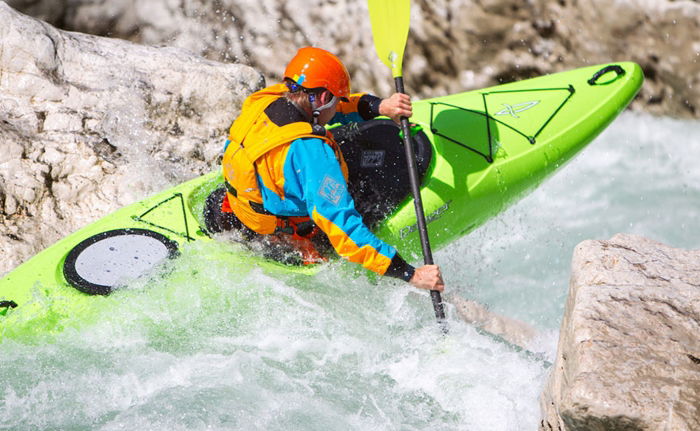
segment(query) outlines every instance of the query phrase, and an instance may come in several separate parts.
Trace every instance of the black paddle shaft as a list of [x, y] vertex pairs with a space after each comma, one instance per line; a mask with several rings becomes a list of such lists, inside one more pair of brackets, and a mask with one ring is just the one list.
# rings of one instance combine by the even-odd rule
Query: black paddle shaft
[[[407, 117], [401, 117], [401, 127], [407, 161], [410, 185], [414, 201], [417, 223], [425, 264], [430, 265], [434, 264], [429, 240], [426, 221], [421, 196], [414, 150], [411, 144], [409, 123]], [[430, 293], [436, 317], [441, 324], [444, 332], [448, 332], [445, 324], [445, 314], [440, 292], [432, 289]], [[405, 93], [403, 81], [403, 77], [395, 77], [395, 84], [397, 92], [401, 93]]]

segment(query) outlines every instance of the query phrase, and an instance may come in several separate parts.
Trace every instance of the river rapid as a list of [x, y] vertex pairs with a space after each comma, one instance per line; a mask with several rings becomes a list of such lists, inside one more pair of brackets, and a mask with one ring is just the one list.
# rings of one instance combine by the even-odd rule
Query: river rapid
[[[435, 322], [429, 296], [392, 280], [373, 280], [344, 263], [329, 263], [316, 277], [267, 273], [235, 264], [236, 244], [191, 244], [170, 270], [169, 281], [137, 282], [127, 287], [129, 300], [120, 301], [119, 291], [97, 322], [30, 342], [0, 341], [0, 430], [439, 430], [536, 431], [539, 420], [538, 398], [555, 355], [558, 332], [567, 293], [571, 254], [576, 244], [585, 239], [606, 239], [619, 232], [635, 233], [681, 248], [700, 248], [700, 123], [625, 113], [572, 162], [525, 199], [468, 236], [434, 255], [444, 271], [449, 291], [485, 304], [492, 310], [536, 327], [540, 336], [528, 347], [539, 355], [527, 355], [482, 334], [458, 318], [453, 307], [448, 307], [450, 334], [443, 337]], [[231, 251], [231, 260], [219, 259], [222, 249]]]

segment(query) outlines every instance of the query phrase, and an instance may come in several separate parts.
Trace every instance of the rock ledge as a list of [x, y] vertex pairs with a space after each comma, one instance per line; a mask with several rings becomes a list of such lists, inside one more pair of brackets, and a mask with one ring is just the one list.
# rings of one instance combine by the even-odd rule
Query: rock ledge
[[578, 245], [573, 256], [569, 295], [562, 324], [556, 362], [541, 398], [543, 417], [540, 430], [700, 430], [700, 251], [676, 249], [639, 236], [619, 234], [607, 241], [585, 241]]
[[209, 61], [181, 49], [148, 47], [120, 40], [61, 31], [45, 23], [18, 13], [0, 0], [0, 166], [0, 275], [72, 231], [146, 195], [213, 169], [230, 125], [245, 97], [263, 84], [262, 75], [250, 67]]

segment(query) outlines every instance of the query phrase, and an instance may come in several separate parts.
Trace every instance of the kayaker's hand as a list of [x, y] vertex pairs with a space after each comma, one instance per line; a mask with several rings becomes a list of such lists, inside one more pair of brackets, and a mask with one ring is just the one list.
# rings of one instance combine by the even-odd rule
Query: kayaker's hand
[[444, 283], [439, 266], [435, 265], [425, 265], [415, 269], [414, 275], [409, 282], [414, 286], [421, 289], [434, 290], [442, 292], [444, 289]]
[[390, 97], [382, 100], [379, 106], [379, 111], [380, 115], [389, 117], [398, 124], [400, 123], [400, 117], [410, 118], [412, 114], [412, 108], [410, 96], [402, 93], [395, 93]]

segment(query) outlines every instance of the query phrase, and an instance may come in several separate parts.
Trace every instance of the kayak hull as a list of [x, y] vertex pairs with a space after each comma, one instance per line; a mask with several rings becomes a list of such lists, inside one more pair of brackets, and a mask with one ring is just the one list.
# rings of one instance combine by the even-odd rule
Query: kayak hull
[[[569, 161], [610, 124], [635, 96], [643, 80], [641, 69], [635, 63], [617, 63], [613, 65], [600, 65], [464, 93], [415, 102], [411, 122], [421, 127], [432, 148], [432, 157], [424, 175], [421, 190], [431, 244], [434, 249], [442, 248], [473, 230], [524, 196]], [[101, 307], [114, 306], [115, 295], [101, 296], [112, 291], [110, 284], [128, 284], [129, 280], [157, 272], [160, 258], [172, 258], [189, 243], [213, 240], [204, 229], [203, 211], [206, 198], [222, 181], [220, 173], [214, 171], [119, 210], [55, 243], [15, 269], [0, 281], [0, 337], [12, 337], [62, 330], [68, 316], [80, 315], [80, 322], [86, 322]], [[381, 239], [393, 245], [408, 259], [417, 259], [421, 254], [412, 198], [406, 197], [374, 230]], [[261, 268], [265, 271], [313, 274], [317, 267], [286, 266], [239, 248], [236, 264]], [[84, 269], [97, 263], [112, 268], [97, 274]], [[85, 257], [80, 252], [87, 251], [99, 257]], [[117, 272], [127, 276], [111, 278]]]

